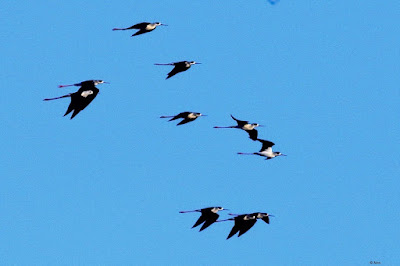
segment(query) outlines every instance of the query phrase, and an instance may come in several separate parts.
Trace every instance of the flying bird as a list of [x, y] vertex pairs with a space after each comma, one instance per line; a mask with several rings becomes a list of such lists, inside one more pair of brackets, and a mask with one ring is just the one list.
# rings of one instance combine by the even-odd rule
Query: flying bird
[[234, 235], [239, 232], [238, 237], [245, 233], [255, 224], [256, 220], [256, 216], [251, 214], [241, 214], [243, 215], [238, 215], [235, 217], [223, 220], [218, 221], [216, 222], [220, 222], [232, 220], [234, 221], [234, 225], [231, 230], [227, 238], [228, 239], [232, 237]]
[[97, 95], [99, 93], [99, 89], [94, 86], [104, 83], [109, 83], [102, 80], [89, 80], [78, 83], [69, 85], [59, 85], [59, 88], [71, 86], [80, 86], [79, 91], [58, 97], [43, 99], [46, 101], [64, 98], [69, 97], [71, 98], [71, 102], [64, 116], [68, 114], [73, 111], [71, 119], [75, 117], [78, 113], [87, 107], [93, 100]]
[[[269, 224], [269, 217], [275, 217], [272, 215], [267, 213], [263, 213], [259, 212], [258, 213], [254, 213], [248, 214], [237, 215], [233, 218], [217, 221], [219, 222], [232, 220], [234, 221], [234, 225], [229, 234], [227, 238], [228, 239], [232, 237], [234, 235], [239, 232], [238, 237], [239, 237], [245, 233], [254, 226], [254, 225], [257, 221], [257, 219], [261, 219], [265, 222]], [[233, 215], [235, 214], [231, 214], [229, 215]]]
[[176, 62], [172, 63], [162, 64], [157, 63], [154, 65], [173, 65], [174, 67], [168, 74], [166, 79], [168, 79], [178, 73], [188, 70], [192, 65], [197, 64], [202, 64], [194, 61], [179, 61], [181, 62]]
[[272, 142], [267, 140], [258, 139], [256, 140], [262, 143], [262, 147], [259, 152], [249, 153], [243, 153], [239, 152], [238, 154], [243, 155], [257, 155], [261, 156], [266, 157], [266, 160], [268, 160], [278, 156], [285, 156], [287, 155], [280, 153], [282, 152], [273, 152], [272, 150], [272, 146], [276, 145]]
[[231, 115], [232, 119], [234, 119], [237, 123], [237, 125], [235, 126], [230, 126], [224, 127], [216, 126], [213, 128], [234, 128], [241, 129], [245, 131], [249, 134], [249, 138], [255, 141], [255, 139], [256, 141], [258, 136], [258, 132], [255, 128], [260, 126], [262, 126], [256, 123], [251, 123], [251, 125], [248, 121], [244, 121], [236, 119], [233, 115]]
[[268, 0], [269, 3], [273, 5], [274, 5], [280, 1], [281, 0]]
[[135, 36], [145, 33], [153, 31], [158, 26], [168, 26], [165, 24], [163, 24], [159, 22], [150, 23], [148, 22], [143, 22], [134, 25], [130, 27], [124, 28], [114, 28], [113, 31], [120, 30], [124, 30], [137, 29], [139, 30], [130, 37]]
[[203, 116], [207, 116], [205, 115], [200, 113], [194, 112], [182, 112], [174, 116], [162, 116], [159, 118], [172, 118], [168, 121], [172, 121], [180, 118], [184, 119], [178, 123], [177, 126], [180, 125], [185, 124], [192, 121], [196, 120], [198, 117]]
[[198, 226], [203, 223], [203, 224], [199, 231], [201, 231], [205, 229], [215, 222], [216, 222], [219, 217], [219, 214], [217, 214], [218, 211], [227, 210], [222, 207], [209, 207], [207, 208], [199, 209], [191, 211], [180, 211], [179, 213], [197, 212], [201, 212], [201, 215], [192, 228], [194, 228]]

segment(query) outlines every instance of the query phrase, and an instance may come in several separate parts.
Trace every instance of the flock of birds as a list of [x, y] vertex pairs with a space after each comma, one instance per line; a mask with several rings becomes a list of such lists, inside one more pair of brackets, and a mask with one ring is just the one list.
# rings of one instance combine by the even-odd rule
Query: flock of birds
[[267, 213], [263, 213], [259, 212], [248, 214], [234, 214], [230, 213], [228, 214], [234, 216], [233, 218], [229, 218], [224, 220], [218, 220], [219, 216], [218, 211], [228, 210], [221, 207], [210, 207], [206, 208], [190, 211], [182, 211], [179, 213], [199, 212], [202, 214], [192, 227], [193, 229], [201, 224], [203, 224], [199, 231], [201, 231], [205, 229], [214, 223], [217, 222], [231, 221], [232, 220], [234, 221], [234, 225], [228, 235], [227, 239], [231, 238], [231, 237], [237, 233], [239, 233], [238, 236], [239, 237], [245, 233], [251, 228], [253, 227], [257, 220], [257, 219], [261, 219], [268, 224], [270, 223], [269, 217], [275, 217], [272, 215]]
[[[228, 239], [237, 233], [239, 237], [248, 231], [256, 223], [257, 219], [261, 219], [269, 225], [269, 217], [274, 217], [273, 215], [266, 213], [259, 212], [246, 214], [236, 214], [228, 213], [233, 217], [223, 220], [218, 220], [219, 216], [218, 211], [228, 210], [221, 207], [209, 207], [190, 211], [182, 211], [179, 213], [200, 212], [201, 215], [192, 228], [202, 225], [200, 232], [216, 222], [234, 221], [234, 225], [231, 230], [227, 238]], [[59, 85], [59, 88], [74, 86], [80, 87], [78, 91], [57, 97], [44, 99], [44, 101], [54, 100], [69, 97], [71, 101], [64, 116], [69, 115], [72, 111], [71, 120], [92, 102], [99, 92], [99, 89], [95, 86], [105, 83], [109, 83], [102, 80], [87, 80], [79, 83], [67, 85]], [[263, 145], [259, 152], [247, 153], [238, 152], [241, 155], [256, 155], [264, 157], [268, 160], [280, 156], [287, 156], [281, 152], [273, 151], [272, 148], [275, 144], [269, 140], [258, 139], [258, 132], [255, 128], [262, 126], [257, 123], [249, 123], [249, 121], [240, 120], [231, 115], [231, 118], [235, 121], [237, 125], [231, 126], [216, 126], [213, 128], [234, 128], [243, 130], [247, 132], [251, 140], [260, 142]], [[132, 37], [153, 31], [159, 26], [168, 26], [159, 22], [150, 23], [148, 22], [142, 22], [126, 28], [114, 28], [113, 31], [122, 30], [129, 30], [134, 29], [139, 30], [133, 34]], [[202, 64], [194, 61], [181, 61], [179, 62], [167, 63], [163, 64], [157, 63], [154, 65], [170, 65], [175, 67], [167, 74], [166, 80], [177, 74], [188, 70], [193, 64]], [[169, 121], [173, 121], [178, 119], [182, 119], [177, 126], [191, 122], [202, 116], [207, 116], [196, 112], [182, 112], [178, 114], [170, 116], [162, 116], [159, 118], [170, 118]], [[276, 3], [280, 0], [267, 0], [272, 4]]]

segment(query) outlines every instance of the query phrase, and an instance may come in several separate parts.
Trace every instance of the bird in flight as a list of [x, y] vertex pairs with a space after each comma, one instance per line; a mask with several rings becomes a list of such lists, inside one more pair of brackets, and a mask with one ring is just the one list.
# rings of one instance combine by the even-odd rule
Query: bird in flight
[[192, 228], [194, 228], [198, 226], [203, 223], [203, 224], [199, 231], [201, 231], [205, 229], [215, 222], [216, 222], [219, 217], [219, 214], [217, 214], [218, 211], [227, 210], [222, 207], [209, 207], [207, 208], [199, 209], [191, 211], [181, 211], [178, 213], [198, 212], [202, 213], [201, 214], [201, 215]]
[[200, 113], [194, 112], [182, 112], [174, 116], [162, 116], [159, 118], [172, 118], [168, 121], [172, 121], [180, 118], [184, 119], [178, 123], [177, 126], [180, 125], [185, 124], [192, 121], [196, 120], [198, 117], [203, 116], [207, 116], [205, 115]]
[[288, 156], [279, 152], [273, 152], [272, 150], [272, 146], [276, 145], [272, 142], [267, 140], [258, 139], [256, 140], [262, 143], [262, 147], [259, 152], [249, 153], [243, 153], [239, 152], [238, 154], [243, 155], [257, 155], [261, 156], [266, 157], [266, 160], [268, 160], [278, 156]]
[[123, 30], [138, 29], [138, 31], [131, 36], [131, 37], [135, 36], [149, 32], [153, 31], [158, 26], [168, 26], [165, 24], [163, 24], [159, 22], [150, 23], [148, 22], [142, 22], [126, 28], [113, 28], [113, 31], [119, 30]]
[[94, 86], [104, 83], [109, 83], [102, 80], [89, 80], [78, 83], [69, 85], [59, 85], [59, 88], [71, 86], [80, 86], [79, 90], [76, 92], [68, 94], [63, 96], [52, 98], [47, 98], [43, 101], [48, 101], [53, 100], [70, 97], [71, 98], [71, 102], [64, 116], [68, 115], [69, 113], [73, 111], [71, 119], [75, 117], [78, 113], [87, 107], [93, 100], [97, 95], [99, 93], [99, 89]]
[[168, 74], [166, 79], [168, 79], [177, 74], [184, 71], [188, 70], [192, 65], [197, 64], [202, 64], [194, 61], [178, 61], [180, 62], [175, 62], [171, 63], [163, 64], [156, 63], [155, 65], [173, 65], [174, 67]]
[[281, 0], [268, 0], [269, 3], [273, 5], [274, 5], [280, 1]]
[[[216, 221], [219, 222], [232, 220], [234, 221], [234, 225], [231, 230], [227, 238], [228, 239], [232, 237], [234, 235], [239, 232], [238, 237], [239, 237], [245, 233], [254, 226], [254, 225], [257, 221], [257, 219], [261, 219], [268, 224], [269, 224], [269, 217], [275, 217], [272, 215], [267, 213], [263, 213], [259, 212], [258, 213], [244, 214], [240, 215], [236, 215], [235, 217], [224, 220]], [[235, 214], [231, 214], [229, 215], [233, 215]]]
[[256, 123], [251, 123], [251, 125], [248, 121], [244, 121], [236, 119], [233, 115], [231, 115], [232, 119], [234, 119], [237, 123], [237, 125], [235, 126], [230, 126], [224, 127], [216, 126], [213, 128], [234, 128], [241, 129], [245, 131], [249, 134], [249, 138], [255, 141], [255, 139], [256, 141], [258, 136], [258, 132], [255, 128], [260, 126], [262, 126]]

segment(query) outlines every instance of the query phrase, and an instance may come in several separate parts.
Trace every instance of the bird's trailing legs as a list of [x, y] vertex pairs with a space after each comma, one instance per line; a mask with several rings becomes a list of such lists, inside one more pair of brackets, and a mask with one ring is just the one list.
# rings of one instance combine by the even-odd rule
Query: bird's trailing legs
[[45, 101], [53, 100], [69, 97], [71, 97], [71, 94], [68, 94], [63, 96], [52, 98], [47, 98], [43, 100]]

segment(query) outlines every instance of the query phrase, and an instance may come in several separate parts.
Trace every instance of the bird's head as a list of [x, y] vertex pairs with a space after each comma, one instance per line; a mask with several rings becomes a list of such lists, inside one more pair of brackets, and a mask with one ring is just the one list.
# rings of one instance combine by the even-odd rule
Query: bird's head
[[195, 113], [193, 114], [197, 117], [204, 116], [208, 116], [201, 113]]
[[97, 86], [95, 85], [106, 83], [107, 84], [109, 83], [102, 80], [93, 80], [94, 85]]
[[167, 25], [160, 22], [155, 22], [154, 25], [157, 26], [167, 26]]
[[261, 219], [265, 217], [275, 217], [272, 215], [267, 213], [263, 213], [259, 212], [261, 213], [257, 213], [257, 218]]
[[227, 210], [228, 209], [223, 209], [225, 208], [218, 206], [220, 207], [215, 207], [211, 210], [216, 213], [219, 211]]

